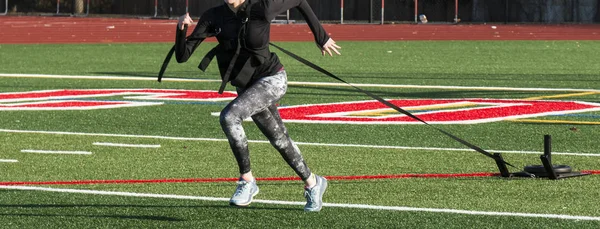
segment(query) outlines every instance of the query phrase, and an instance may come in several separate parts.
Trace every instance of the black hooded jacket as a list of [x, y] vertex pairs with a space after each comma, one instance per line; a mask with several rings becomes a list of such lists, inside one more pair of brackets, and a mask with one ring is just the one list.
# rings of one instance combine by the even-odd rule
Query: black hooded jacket
[[[181, 30], [177, 29], [175, 52], [178, 63], [186, 62], [194, 51], [206, 37], [216, 35], [219, 45], [211, 52], [216, 55], [221, 76], [225, 76], [227, 70], [235, 54], [238, 42], [238, 33], [241, 46], [240, 51], [228, 80], [235, 86], [246, 87], [249, 82], [265, 76], [273, 75], [283, 67], [275, 53], [271, 53], [269, 49], [271, 21], [278, 15], [295, 7], [303, 16], [314, 35], [316, 43], [322, 48], [330, 37], [329, 37], [306, 0], [246, 0], [240, 7], [236, 14], [225, 4], [207, 10], [201, 17], [191, 35], [186, 40], [187, 29]], [[240, 30], [245, 22], [245, 28]], [[212, 59], [209, 54], [208, 61]], [[249, 79], [240, 79], [245, 77]]]

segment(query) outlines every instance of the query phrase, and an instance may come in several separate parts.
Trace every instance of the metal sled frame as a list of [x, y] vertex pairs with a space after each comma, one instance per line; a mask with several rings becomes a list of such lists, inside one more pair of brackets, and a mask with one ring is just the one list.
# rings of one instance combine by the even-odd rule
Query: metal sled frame
[[546, 177], [552, 180], [556, 180], [566, 178], [581, 176], [590, 175], [591, 173], [574, 172], [564, 173], [556, 173], [552, 164], [551, 159], [551, 135], [544, 135], [544, 154], [540, 155], [540, 159], [544, 168], [546, 172], [546, 176], [537, 176], [534, 174], [524, 171], [519, 172], [515, 173], [510, 173], [500, 153], [494, 153], [496, 163], [500, 172], [501, 177], [509, 178], [510, 177], [524, 177], [533, 178], [542, 177]]

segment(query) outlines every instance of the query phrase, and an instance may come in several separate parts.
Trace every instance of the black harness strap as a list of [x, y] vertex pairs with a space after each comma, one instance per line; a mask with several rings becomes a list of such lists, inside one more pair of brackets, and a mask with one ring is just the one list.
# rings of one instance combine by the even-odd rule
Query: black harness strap
[[[248, 0], [246, 4], [247, 4], [244, 10], [244, 17], [242, 20], [242, 24], [238, 33], [236, 49], [236, 51], [225, 73], [222, 78], [222, 83], [219, 89], [219, 94], [222, 94], [226, 86], [229, 81], [234, 67], [240, 55], [243, 36], [246, 30], [246, 26], [250, 15], [251, 6], [254, 2], [252, 0]], [[236, 78], [231, 83], [237, 86], [246, 85], [254, 73], [254, 68], [252, 68], [252, 58], [247, 58], [242, 66], [241, 70], [237, 74]], [[232, 49], [234, 44], [227, 42], [229, 43], [221, 43], [207, 53], [203, 58], [198, 67], [200, 70], [205, 71], [210, 63], [219, 52]], [[176, 47], [174, 45], [166, 56], [158, 76], [158, 82], [162, 82], [162, 78], [175, 51]], [[220, 28], [214, 33], [193, 34], [186, 38], [186, 40], [194, 40], [203, 39], [207, 37], [215, 36], [220, 32]], [[187, 25], [185, 25], [186, 29]]]
[[[242, 40], [244, 39], [247, 23], [249, 19], [251, 8], [253, 1], [248, 1], [246, 6], [244, 10], [244, 17], [242, 20], [242, 24], [238, 33], [236, 51], [234, 55], [231, 60], [226, 72], [223, 76], [221, 85], [218, 92], [220, 94], [222, 94], [226, 86], [229, 81], [230, 76], [240, 54], [242, 44], [243, 44]], [[241, 70], [248, 70], [247, 68], [250, 64], [250, 59], [247, 59]], [[244, 78], [238, 72], [238, 78]], [[252, 73], [254, 72], [249, 72]]]
[[242, 23], [242, 25], [238, 33], [237, 45], [235, 54], [232, 58], [230, 63], [224, 76], [223, 77], [218, 93], [222, 94], [226, 86], [229, 81], [229, 77], [231, 76], [231, 73], [238, 58], [241, 50], [241, 36], [242, 36], [244, 31], [245, 31], [246, 24], [248, 19], [246, 18]]
[[[176, 47], [174, 44], [173, 46], [168, 53], [164, 60], [158, 75], [158, 82], [161, 82], [164, 74], [172, 57], [175, 52]], [[219, 34], [221, 30], [220, 31], [220, 28], [213, 33], [205, 33], [193, 35], [191, 35], [185, 39], [187, 40], [198, 40], [203, 39], [209, 37], [213, 37]], [[216, 50], [217, 46], [205, 56], [200, 64], [202, 67], [205, 60], [208, 56], [208, 61], [209, 62], [205, 63], [204, 69], [200, 68], [204, 71], [210, 62], [216, 54], [217, 48]], [[186, 30], [188, 27], [188, 25], [185, 25]], [[213, 55], [211, 56], [208, 55]]]
[[173, 46], [168, 53], [162, 65], [158, 75], [158, 82], [161, 82], [162, 80], [162, 78], [174, 53], [176, 48], [174, 44]]
[[219, 44], [209, 51], [203, 58], [198, 67], [198, 68], [204, 72], [205, 72], [207, 68], [217, 54], [217, 53], [226, 51], [233, 50], [238, 40], [234, 41], [236, 42], [234, 45], [233, 40], [231, 40], [227, 42], [219, 42]]
[[198, 67], [198, 68], [204, 72], [206, 70], [210, 63], [221, 47], [221, 45], [217, 45], [217, 46], [210, 50], [203, 58]]
[[418, 121], [423, 123], [430, 127], [435, 129], [458, 142], [480, 153], [495, 160], [510, 166], [516, 169], [516, 167], [500, 158], [486, 151], [481, 148], [458, 137], [442, 129], [432, 125], [428, 123], [409, 112], [391, 103], [380, 97], [358, 87], [353, 85], [329, 72], [317, 65], [297, 55], [274, 44], [270, 42], [270, 45], [278, 49], [284, 53], [304, 64], [328, 76], [344, 83], [351, 86], [357, 90], [373, 98], [391, 108]]

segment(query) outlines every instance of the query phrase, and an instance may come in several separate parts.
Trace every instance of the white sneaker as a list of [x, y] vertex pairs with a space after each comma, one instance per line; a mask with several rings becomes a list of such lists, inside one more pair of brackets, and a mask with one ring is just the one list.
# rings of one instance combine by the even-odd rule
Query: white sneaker
[[321, 210], [323, 202], [322, 203], [322, 198], [325, 191], [327, 187], [327, 179], [317, 175], [315, 175], [316, 182], [315, 186], [309, 189], [310, 188], [305, 188], [305, 190], [304, 195], [307, 200], [307, 202], [304, 208], [305, 211], [310, 212], [317, 212]]
[[253, 197], [257, 195], [259, 193], [259, 189], [257, 185], [256, 184], [256, 180], [250, 182], [242, 180], [237, 182], [238, 185], [235, 192], [231, 198], [229, 204], [235, 206], [248, 206], [252, 201]]

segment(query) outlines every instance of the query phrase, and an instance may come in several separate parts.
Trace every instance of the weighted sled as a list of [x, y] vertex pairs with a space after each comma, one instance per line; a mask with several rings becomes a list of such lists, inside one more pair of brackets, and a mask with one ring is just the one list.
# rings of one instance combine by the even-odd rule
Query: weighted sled
[[[530, 173], [534, 174], [537, 176], [547, 176], [546, 171], [543, 165], [529, 165], [524, 167], [524, 171]], [[572, 168], [570, 166], [566, 165], [553, 165], [553, 169], [556, 174], [561, 174], [568, 173], [572, 172]]]

